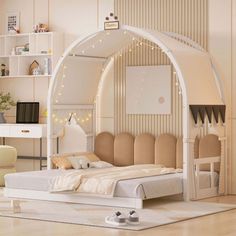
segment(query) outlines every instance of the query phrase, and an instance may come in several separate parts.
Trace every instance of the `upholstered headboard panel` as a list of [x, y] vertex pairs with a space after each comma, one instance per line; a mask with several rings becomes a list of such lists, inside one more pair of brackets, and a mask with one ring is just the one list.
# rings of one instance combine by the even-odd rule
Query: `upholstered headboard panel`
[[131, 134], [127, 133], [122, 133], [114, 137], [113, 135], [107, 132], [103, 132], [96, 136], [95, 141], [95, 153], [101, 160], [106, 161], [115, 165], [120, 166], [124, 166], [136, 164], [162, 164], [166, 166], [176, 168], [176, 138], [172, 135], [168, 134], [164, 134], [155, 139], [155, 137], [149, 134], [140, 134], [134, 138]]
[[105, 132], [101, 132], [103, 133], [98, 134], [95, 139], [95, 146], [94, 151], [97, 156], [104, 161], [108, 162], [112, 164], [114, 164], [114, 137], [111, 133]]
[[[199, 158], [209, 157], [220, 156], [221, 154], [221, 144], [219, 140], [218, 136], [217, 136], [213, 134], [209, 134], [204, 137], [200, 139], [199, 144]], [[210, 170], [210, 166], [206, 164], [200, 166], [200, 170]], [[215, 165], [215, 170], [219, 172], [220, 168], [220, 164], [218, 163], [216, 164]]]
[[114, 165], [121, 166], [133, 165], [134, 163], [134, 138], [131, 134], [127, 133], [121, 133], [115, 137], [114, 144]]
[[134, 146], [134, 164], [153, 164], [154, 162], [154, 148], [155, 140], [154, 136], [153, 136], [149, 134], [140, 134], [142, 135], [138, 135], [135, 139]]
[[168, 134], [163, 134], [156, 138], [155, 145], [155, 163], [158, 164], [162, 164], [166, 167], [176, 167], [176, 144], [177, 140], [175, 136]]

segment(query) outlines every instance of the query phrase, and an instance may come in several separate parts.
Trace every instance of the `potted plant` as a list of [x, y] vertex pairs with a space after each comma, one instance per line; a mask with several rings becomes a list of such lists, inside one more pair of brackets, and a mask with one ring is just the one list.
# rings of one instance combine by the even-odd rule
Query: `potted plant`
[[0, 123], [6, 123], [6, 121], [4, 117], [4, 112], [11, 109], [11, 107], [16, 105], [15, 101], [12, 98], [10, 94], [11, 93], [5, 93], [5, 95], [2, 91], [0, 94]]

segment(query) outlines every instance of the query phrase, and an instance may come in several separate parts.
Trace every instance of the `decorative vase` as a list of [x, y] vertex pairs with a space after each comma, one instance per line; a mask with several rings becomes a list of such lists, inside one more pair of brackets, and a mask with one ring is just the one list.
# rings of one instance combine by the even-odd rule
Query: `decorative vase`
[[0, 112], [0, 123], [6, 123], [6, 118], [5, 120], [4, 113], [2, 112]]

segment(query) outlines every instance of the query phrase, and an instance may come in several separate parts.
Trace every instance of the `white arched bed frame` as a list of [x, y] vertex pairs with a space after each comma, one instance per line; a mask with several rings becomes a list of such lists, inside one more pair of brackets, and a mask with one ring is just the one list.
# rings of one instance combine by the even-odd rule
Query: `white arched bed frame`
[[[194, 156], [193, 158], [194, 143], [196, 132], [190, 111], [189, 105], [220, 105], [224, 104], [223, 90], [215, 69], [211, 61], [210, 55], [197, 44], [185, 37], [172, 33], [163, 33], [156, 31], [151, 31], [124, 25], [115, 33], [117, 33], [114, 37], [120, 34], [122, 36], [126, 32], [137, 37], [141, 37], [146, 39], [160, 47], [170, 60], [175, 70], [178, 77], [183, 99], [183, 158], [184, 197], [186, 201], [193, 198], [194, 191], [193, 184], [193, 165]], [[52, 117], [54, 105], [53, 100], [56, 88], [57, 76], [60, 68], [65, 60], [76, 47], [90, 42], [95, 37], [105, 32], [103, 30], [99, 30], [79, 38], [69, 46], [60, 59], [55, 69], [50, 83], [48, 95], [48, 103], [47, 107], [48, 111], [48, 136], [47, 143], [48, 148], [47, 152], [48, 160], [47, 164], [49, 169], [51, 168], [51, 162], [50, 158], [53, 153], [53, 121]], [[109, 56], [105, 57], [108, 62], [121, 48], [113, 44], [113, 49]], [[215, 127], [220, 138], [225, 137], [225, 127]], [[106, 45], [102, 48], [106, 51]], [[93, 56], [90, 54], [87, 59]], [[130, 38], [130, 43], [132, 42], [132, 38]], [[111, 32], [110, 38], [113, 37]], [[200, 94], [196, 93], [197, 89]]]

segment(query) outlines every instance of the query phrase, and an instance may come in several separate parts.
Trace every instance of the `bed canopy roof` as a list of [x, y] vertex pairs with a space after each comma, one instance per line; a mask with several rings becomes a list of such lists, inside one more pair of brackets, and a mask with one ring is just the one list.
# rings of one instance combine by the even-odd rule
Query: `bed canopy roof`
[[[61, 100], [61, 104], [73, 104], [75, 101], [80, 104], [93, 104], [98, 88], [100, 78], [102, 73], [110, 58], [132, 43], [135, 40], [141, 43], [143, 38], [149, 41], [160, 48], [167, 56], [170, 60], [178, 77], [183, 98], [184, 105], [219, 105], [223, 104], [223, 97], [219, 79], [218, 79], [211, 61], [209, 54], [201, 48], [195, 43], [184, 37], [175, 39], [180, 35], [164, 33], [152, 30], [146, 30], [124, 25], [119, 30], [100, 30], [86, 36], [78, 39], [67, 49], [57, 65], [54, 75], [52, 79], [49, 91], [49, 99], [54, 95], [54, 100], [49, 103], [57, 103], [55, 96], [58, 76], [63, 64], [72, 66], [78, 70], [78, 76], [66, 84], [65, 88], [67, 92]], [[83, 81], [75, 84], [79, 76]], [[77, 61], [73, 63], [72, 56], [75, 56]], [[83, 93], [78, 93], [78, 90], [85, 92]]]

